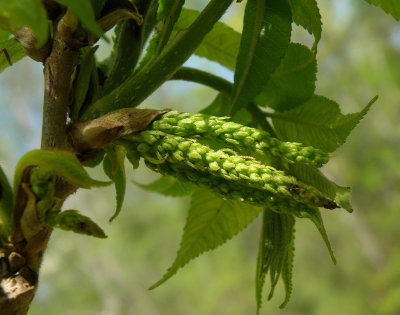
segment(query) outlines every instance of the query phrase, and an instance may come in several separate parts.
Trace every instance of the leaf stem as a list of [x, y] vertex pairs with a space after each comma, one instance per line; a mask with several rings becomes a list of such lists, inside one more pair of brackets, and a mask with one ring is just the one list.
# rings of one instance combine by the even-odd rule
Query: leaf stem
[[262, 129], [266, 131], [272, 136], [277, 138], [277, 136], [273, 128], [269, 122], [266, 118], [269, 114], [263, 111], [253, 102], [250, 102], [246, 107], [247, 110], [251, 115], [253, 119]]
[[[255, 58], [256, 51], [260, 38], [260, 34], [263, 25], [266, 5], [267, 2], [263, 0], [256, 0], [255, 7], [253, 8], [253, 3], [247, 3], [246, 8], [245, 15], [250, 15], [250, 11], [254, 9], [255, 10], [255, 18], [251, 27], [252, 28], [247, 31], [244, 24], [243, 33], [245, 36], [242, 36], [239, 52], [238, 58], [238, 62], [242, 57], [243, 52], [245, 52], [247, 56], [247, 62], [244, 64], [242, 69], [240, 69], [238, 64], [236, 65], [235, 78], [235, 87], [231, 99], [232, 99], [230, 113], [232, 115], [239, 109], [240, 103], [240, 96], [242, 92], [251, 68], [253, 58]], [[249, 38], [249, 40], [245, 40], [245, 39], [246, 34]], [[246, 44], [250, 46], [246, 47]], [[238, 75], [240, 72], [240, 76]]]
[[214, 89], [219, 92], [224, 94], [228, 96], [230, 95], [233, 87], [232, 83], [220, 77], [208, 72], [203, 71], [198, 69], [187, 67], [181, 67], [171, 78], [171, 80], [182, 80], [194, 82], [207, 86]]

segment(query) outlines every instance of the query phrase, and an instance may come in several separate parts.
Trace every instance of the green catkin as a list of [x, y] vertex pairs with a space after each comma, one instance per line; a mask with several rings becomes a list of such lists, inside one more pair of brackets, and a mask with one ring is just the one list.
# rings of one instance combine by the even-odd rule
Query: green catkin
[[291, 198], [298, 202], [307, 204], [317, 207], [324, 207], [330, 209], [336, 208], [337, 205], [313, 187], [304, 184], [298, 181], [293, 176], [288, 176], [270, 166], [267, 166], [250, 157], [236, 156], [234, 151], [225, 149], [215, 151], [205, 145], [199, 143], [194, 139], [189, 139], [178, 136], [170, 135], [163, 135], [158, 132], [150, 131], [145, 131], [140, 134], [143, 142], [138, 145], [138, 150], [145, 160], [153, 164], [161, 165], [167, 162], [171, 164], [175, 164], [183, 168], [195, 170], [201, 172], [206, 181], [215, 178], [221, 178], [226, 180], [231, 185], [249, 187], [250, 191], [259, 192], [264, 192], [280, 198]]
[[298, 202], [292, 198], [283, 196], [278, 197], [272, 193], [268, 191], [251, 187], [244, 185], [235, 183], [225, 179], [179, 165], [167, 162], [160, 164], [154, 164], [147, 160], [145, 160], [146, 166], [151, 169], [163, 175], [173, 176], [183, 182], [189, 182], [195, 184], [200, 187], [208, 189], [221, 196], [222, 198], [239, 201], [251, 204], [256, 206], [267, 207], [271, 210], [277, 212], [291, 214], [302, 218], [306, 213], [310, 212], [312, 207], [309, 205], [304, 203]]
[[152, 123], [151, 129], [167, 133], [184, 137], [192, 137], [198, 135], [209, 140], [220, 142], [227, 146], [234, 148], [243, 155], [248, 154], [264, 161], [268, 161], [272, 159], [283, 159], [287, 162], [298, 162], [320, 167], [326, 163], [329, 159], [328, 154], [318, 149], [309, 146], [305, 146], [300, 143], [288, 142], [283, 142], [270, 136], [267, 132], [229, 121], [229, 117], [222, 117], [210, 116], [203, 114], [180, 113], [176, 111], [172, 111], [163, 115], [157, 120]]

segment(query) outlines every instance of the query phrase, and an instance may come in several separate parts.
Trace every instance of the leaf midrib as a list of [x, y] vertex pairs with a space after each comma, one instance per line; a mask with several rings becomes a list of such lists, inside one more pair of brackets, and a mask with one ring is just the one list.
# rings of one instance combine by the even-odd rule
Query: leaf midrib
[[[185, 249], [181, 252], [179, 254], [173, 265], [174, 266], [178, 266], [179, 268], [180, 263], [183, 259], [184, 258], [186, 253], [191, 249], [193, 244], [194, 244], [204, 235], [204, 231], [209, 228], [211, 224], [205, 224], [203, 228], [201, 229], [201, 233], [198, 233], [194, 240], [193, 240], [187, 244]], [[210, 219], [208, 222], [214, 222], [215, 218], [220, 214], [224, 205], [224, 203], [227, 201], [221, 200], [221, 202], [214, 214]], [[178, 270], [174, 268], [174, 269], [170, 268], [173, 270]], [[191, 244], [188, 247], [187, 245]], [[200, 254], [202, 253], [197, 253]]]

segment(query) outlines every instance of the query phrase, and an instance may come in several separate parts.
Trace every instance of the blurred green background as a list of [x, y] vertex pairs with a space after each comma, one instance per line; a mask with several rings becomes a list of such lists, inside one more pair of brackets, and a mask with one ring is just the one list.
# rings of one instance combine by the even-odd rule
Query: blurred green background
[[[325, 222], [338, 262], [334, 267], [317, 231], [309, 222], [298, 221], [297, 226], [293, 297], [285, 310], [279, 310], [278, 306], [283, 300], [283, 287], [279, 286], [272, 301], [266, 302], [267, 286], [261, 314], [345, 314], [350, 315], [365, 314], [400, 315], [400, 193], [400, 24], [380, 10], [368, 5], [363, 0], [319, 0], [324, 29], [318, 53], [319, 67], [317, 93], [336, 100], [345, 113], [359, 111], [375, 94], [380, 99], [323, 171], [340, 184], [353, 187], [352, 201], [356, 211], [351, 215], [344, 211], [324, 212]], [[254, 279], [260, 224], [260, 218], [251, 224], [245, 231], [222, 247], [195, 260], [164, 285], [153, 291], [147, 291], [148, 287], [159, 279], [172, 262], [178, 247], [190, 199], [172, 199], [143, 191], [129, 183], [126, 201], [121, 214], [112, 224], [107, 223], [114, 210], [115, 200], [113, 187], [80, 191], [69, 199], [64, 208], [78, 209], [94, 218], [105, 230], [109, 237], [105, 241], [59, 231], [53, 233], [42, 268], [39, 290], [29, 312], [30, 315], [43, 314], [143, 314], [232, 315], [255, 314]], [[0, 161], [10, 178], [17, 161], [24, 152], [39, 147], [42, 93], [42, 66], [26, 59], [3, 72], [0, 77]], [[142, 107], [157, 108], [171, 108], [184, 111], [195, 112], [208, 105], [215, 95], [215, 91], [192, 84], [180, 82], [169, 82], [146, 102]], [[189, 63], [232, 79], [232, 72], [199, 58], [192, 58]], [[240, 30], [244, 1], [232, 9], [224, 18], [227, 23]], [[128, 172], [128, 178], [146, 184], [157, 178], [156, 174], [142, 168]], [[295, 26], [292, 40], [312, 45], [312, 38], [303, 30]], [[187, 0], [187, 6], [200, 8], [206, 1]], [[98, 168], [90, 172], [98, 178], [105, 177]], [[100, 50], [104, 54], [108, 50], [106, 46]]]

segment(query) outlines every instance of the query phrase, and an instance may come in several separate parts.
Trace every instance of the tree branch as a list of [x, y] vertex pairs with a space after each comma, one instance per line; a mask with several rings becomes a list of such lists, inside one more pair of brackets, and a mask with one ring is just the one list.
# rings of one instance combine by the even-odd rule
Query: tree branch
[[73, 47], [73, 41], [72, 34], [77, 22], [71, 12], [67, 11], [66, 15], [61, 19], [56, 28], [54, 36], [52, 52], [46, 60], [44, 64], [44, 73], [45, 83], [42, 130], [42, 139], [41, 148], [71, 149], [67, 139], [66, 126], [67, 113], [70, 98], [71, 84], [70, 80], [74, 67], [74, 63], [78, 54], [78, 50]]
[[[0, 289], [0, 309], [2, 314], [26, 314], [37, 289], [39, 271], [42, 260], [52, 229], [41, 225], [36, 212], [36, 198], [30, 189], [30, 167], [24, 171], [23, 179], [20, 186], [16, 188], [16, 200], [14, 208], [13, 229], [10, 242], [11, 248], [0, 261], [0, 274], [1, 278]], [[74, 151], [68, 141], [66, 127], [67, 113], [69, 104], [71, 87], [71, 78], [79, 47], [74, 44], [72, 34], [77, 25], [76, 17], [69, 11], [56, 23], [51, 53], [44, 63], [44, 72], [45, 84], [43, 114], [42, 137], [41, 147]], [[58, 177], [55, 187], [55, 195], [61, 200], [59, 207], [66, 198], [77, 189], [73, 186]], [[28, 238], [22, 231], [22, 225], [27, 222], [34, 222], [37, 233]]]

